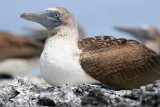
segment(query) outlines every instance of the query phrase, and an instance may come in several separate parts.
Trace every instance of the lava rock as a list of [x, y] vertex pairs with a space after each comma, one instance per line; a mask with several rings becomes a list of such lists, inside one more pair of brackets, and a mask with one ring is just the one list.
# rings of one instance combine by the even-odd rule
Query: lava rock
[[26, 78], [21, 76], [17, 76], [13, 81], [5, 83], [1, 83], [0, 86], [0, 107], [17, 107], [26, 106], [37, 107], [41, 106], [62, 107], [90, 107], [94, 106], [111, 107], [145, 107], [152, 106], [156, 107], [160, 106], [160, 80], [158, 80], [146, 86], [142, 86], [138, 89], [130, 90], [114, 90], [108, 89], [99, 85], [84, 84], [80, 84], [74, 87], [70, 86], [66, 84], [58, 86], [54, 86], [54, 87], [47, 85], [39, 85], [38, 83], [31, 81]]
[[103, 106], [110, 105], [111, 104], [111, 100], [107, 97], [99, 90], [93, 90], [89, 92], [87, 96], [82, 98], [81, 106], [82, 105], [83, 106], [89, 105], [90, 106]]

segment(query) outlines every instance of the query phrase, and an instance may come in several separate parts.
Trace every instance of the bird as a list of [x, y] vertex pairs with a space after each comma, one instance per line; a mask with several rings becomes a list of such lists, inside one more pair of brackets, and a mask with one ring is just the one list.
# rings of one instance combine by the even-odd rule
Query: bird
[[115, 29], [120, 31], [128, 33], [134, 36], [143, 43], [149, 48], [157, 52], [158, 53], [160, 53], [160, 34], [156, 28], [150, 25], [143, 25], [139, 28], [129, 28], [115, 27]]
[[36, 57], [40, 56], [40, 55], [43, 50], [43, 43], [42, 43], [38, 41], [32, 40], [28, 38], [24, 37], [16, 36], [6, 32], [0, 32], [0, 76], [1, 78], [11, 77], [14, 75], [12, 74], [24, 74], [22, 75], [28, 74], [30, 70], [34, 69], [35, 67], [39, 65], [39, 59]]
[[117, 39], [111, 36], [97, 36], [88, 38], [78, 41], [78, 32], [77, 23], [73, 15], [66, 8], [60, 7], [53, 7], [45, 10], [41, 12], [35, 13], [24, 13], [20, 15], [21, 18], [38, 23], [45, 27], [48, 30], [49, 34], [45, 42], [44, 48], [40, 58], [40, 68], [41, 74], [45, 81], [52, 86], [66, 84], [74, 86], [78, 84], [82, 84], [84, 83], [88, 84], [93, 83], [100, 83], [108, 87], [118, 89], [125, 89], [129, 90], [140, 87], [140, 86], [145, 85], [159, 78], [160, 76], [160, 58], [159, 54], [148, 48], [141, 43], [134, 40], [130, 40], [121, 38], [122, 39]]

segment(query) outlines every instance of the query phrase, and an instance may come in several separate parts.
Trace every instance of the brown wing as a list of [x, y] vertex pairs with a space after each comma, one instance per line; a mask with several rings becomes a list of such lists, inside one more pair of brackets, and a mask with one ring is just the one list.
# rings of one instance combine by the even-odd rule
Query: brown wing
[[36, 41], [32, 40], [22, 37], [17, 37], [7, 33], [0, 33], [0, 60], [2, 60], [8, 58], [23, 57], [23, 58], [32, 57], [40, 55], [43, 49], [43, 43]]
[[107, 42], [111, 40], [116, 40], [114, 37], [110, 36], [95, 36], [97, 37], [92, 37], [80, 40], [78, 43], [79, 50], [80, 49], [82, 49], [90, 46], [91, 45], [95, 44], [100, 41], [106, 41]]
[[132, 40], [121, 39], [117, 39], [117, 40], [104, 41], [100, 41], [94, 44], [82, 49], [82, 51], [80, 61], [82, 68], [91, 76], [105, 85], [109, 87], [121, 89], [132, 89], [137, 88], [143, 85], [145, 85], [159, 78], [160, 78], [160, 59], [157, 53], [149, 49], [142, 44], [136, 41]]

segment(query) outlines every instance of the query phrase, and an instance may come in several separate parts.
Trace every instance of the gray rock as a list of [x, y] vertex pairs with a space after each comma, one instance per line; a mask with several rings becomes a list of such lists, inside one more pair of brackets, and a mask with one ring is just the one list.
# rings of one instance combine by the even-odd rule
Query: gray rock
[[52, 87], [48, 85], [40, 85], [37, 83], [29, 80], [24, 77], [20, 76], [18, 76], [11, 82], [4, 83], [0, 85], [0, 107], [15, 107], [24, 106], [37, 107], [41, 106], [62, 107], [82, 107], [80, 106], [89, 107], [98, 107], [96, 106], [105, 107], [138, 107], [145, 106], [143, 107], [154, 106], [160, 106], [160, 80], [158, 80], [149, 85], [140, 87], [139, 89], [135, 89], [131, 91], [129, 90], [118, 90], [120, 91], [108, 89], [105, 87], [100, 85], [82, 84], [73, 87], [66, 84], [58, 86]]

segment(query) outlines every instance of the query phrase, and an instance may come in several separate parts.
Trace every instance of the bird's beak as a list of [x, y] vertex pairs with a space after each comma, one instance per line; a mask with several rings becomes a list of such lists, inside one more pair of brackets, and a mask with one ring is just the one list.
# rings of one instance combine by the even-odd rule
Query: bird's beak
[[25, 19], [28, 20], [33, 21], [39, 23], [45, 27], [49, 30], [53, 30], [57, 27], [61, 25], [63, 23], [61, 21], [55, 18], [50, 16], [51, 12], [52, 11], [42, 11], [44, 12], [32, 13], [24, 13], [20, 15], [20, 17]]
[[44, 21], [45, 17], [41, 16], [43, 15], [39, 13], [24, 13], [20, 15], [20, 17], [25, 19], [28, 20], [40, 23], [43, 21]]
[[24, 13], [20, 15], [20, 17], [28, 20], [36, 22], [42, 24], [48, 24], [51, 20], [52, 22], [55, 21], [53, 22], [59, 21], [53, 17], [50, 17], [49, 15], [50, 11], [43, 11], [45, 12], [31, 13]]
[[123, 32], [129, 33], [133, 35], [139, 35], [141, 31], [140, 29], [130, 29], [118, 27], [114, 27], [115, 29]]

